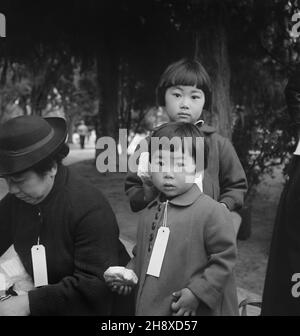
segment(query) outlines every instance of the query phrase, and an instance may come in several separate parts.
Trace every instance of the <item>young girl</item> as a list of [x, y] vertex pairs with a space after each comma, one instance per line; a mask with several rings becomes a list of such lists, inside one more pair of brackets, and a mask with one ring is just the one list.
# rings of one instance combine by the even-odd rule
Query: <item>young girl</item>
[[[203, 182], [203, 192], [224, 205], [231, 211], [235, 211], [243, 206], [244, 196], [247, 190], [247, 181], [243, 168], [235, 151], [229, 140], [217, 134], [214, 128], [206, 125], [200, 118], [204, 109], [210, 110], [212, 96], [210, 79], [207, 73], [200, 63], [196, 60], [190, 60], [184, 59], [170, 65], [162, 75], [157, 88], [157, 101], [160, 106], [163, 106], [171, 121], [180, 121], [188, 123], [196, 124], [200, 131], [202, 136], [206, 139], [209, 149], [208, 163]], [[126, 178], [125, 185], [125, 190], [130, 200], [131, 210], [138, 211], [146, 207], [149, 202], [155, 198], [157, 191], [149, 179], [140, 177], [136, 172], [129, 172]]]
[[[197, 155], [203, 155], [206, 150], [196, 148], [197, 138], [202, 137], [199, 129], [192, 124], [179, 122], [166, 124], [154, 131], [153, 137], [170, 139], [179, 138], [180, 142], [166, 149], [162, 148], [153, 148], [151, 140], [149, 151], [151, 155], [151, 179], [159, 194], [141, 213], [137, 236], [137, 244], [134, 249], [134, 257], [126, 267], [136, 273], [130, 273], [127, 269], [125, 278], [121, 273], [115, 278], [113, 270], [108, 270], [104, 275], [112, 289], [122, 294], [128, 294], [135, 282], [134, 275], [138, 276], [135, 311], [137, 315], [183, 316], [196, 315], [237, 315], [238, 311], [236, 290], [232, 271], [236, 260], [236, 241], [229, 211], [222, 205], [203, 193], [193, 181], [197, 173], [207, 163], [197, 159]], [[191, 142], [183, 145], [185, 137], [191, 138]]]

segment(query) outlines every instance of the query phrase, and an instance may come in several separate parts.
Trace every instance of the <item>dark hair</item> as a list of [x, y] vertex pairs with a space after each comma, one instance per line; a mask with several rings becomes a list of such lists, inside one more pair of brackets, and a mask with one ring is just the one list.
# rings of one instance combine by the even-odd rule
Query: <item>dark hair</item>
[[205, 96], [205, 100], [204, 109], [209, 111], [211, 107], [212, 93], [212, 87], [210, 78], [208, 74], [204, 68], [198, 60], [194, 59], [182, 59], [169, 65], [163, 73], [160, 78], [159, 83], [156, 90], [156, 94], [157, 104], [160, 106], [165, 106], [165, 93], [167, 89], [173, 86], [181, 85], [190, 86], [195, 86], [203, 91]]
[[[196, 156], [199, 149], [197, 147], [197, 143], [196, 139], [200, 137], [204, 138], [204, 169], [208, 168], [207, 167], [207, 161], [209, 150], [208, 145], [206, 139], [200, 129], [196, 126], [194, 124], [182, 122], [171, 122], [164, 124], [159, 127], [152, 133], [151, 138], [157, 137], [155, 138], [161, 139], [164, 137], [170, 140], [176, 137], [181, 139], [182, 150], [184, 151], [185, 146], [184, 145], [184, 138], [191, 138], [191, 144], [190, 153], [195, 162], [197, 163]], [[151, 144], [152, 140], [150, 138], [148, 150], [150, 155], [149, 154], [149, 159], [151, 162], [151, 148], [152, 150]], [[170, 149], [173, 152], [175, 148], [174, 149], [171, 144]], [[199, 167], [196, 167], [197, 171]], [[164, 149], [160, 147], [159, 149]]]
[[23, 174], [27, 171], [31, 170], [33, 171], [40, 176], [43, 176], [54, 167], [55, 164], [60, 165], [61, 165], [63, 159], [68, 155], [69, 151], [69, 146], [65, 143], [58, 147], [54, 152], [44, 159], [27, 169], [21, 172], [19, 172], [15, 175]]

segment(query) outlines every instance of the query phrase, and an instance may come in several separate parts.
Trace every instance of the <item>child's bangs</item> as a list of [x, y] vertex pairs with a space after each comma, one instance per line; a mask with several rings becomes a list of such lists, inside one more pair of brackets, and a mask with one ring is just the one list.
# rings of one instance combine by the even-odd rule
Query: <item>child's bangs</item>
[[171, 79], [170, 77], [170, 84], [173, 86], [181, 85], [186, 86], [194, 86], [205, 91], [206, 91], [206, 87], [207, 85], [204, 77], [199, 72], [194, 69], [189, 69], [179, 68], [173, 75]]
[[195, 140], [191, 137], [181, 136], [176, 135], [170, 138], [166, 137], [164, 137], [157, 140], [159, 141], [152, 141], [151, 146], [151, 151], [152, 149], [151, 155], [152, 157], [155, 153], [159, 152], [161, 156], [162, 151], [166, 151], [172, 153], [180, 153], [181, 155], [185, 155], [185, 154], [191, 157], [195, 160], [196, 160], [196, 144]]

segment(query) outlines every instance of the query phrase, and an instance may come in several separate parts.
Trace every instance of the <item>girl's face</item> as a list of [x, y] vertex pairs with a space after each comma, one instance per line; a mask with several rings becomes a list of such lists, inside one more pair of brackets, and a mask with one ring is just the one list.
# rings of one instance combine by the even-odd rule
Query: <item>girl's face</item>
[[51, 168], [53, 169], [42, 176], [31, 170], [25, 172], [21, 174], [16, 174], [5, 178], [10, 193], [14, 195], [21, 200], [32, 205], [40, 203], [50, 192], [53, 186], [54, 180], [57, 170], [57, 168]]
[[190, 189], [194, 183], [196, 167], [193, 159], [189, 153], [184, 153], [180, 150], [172, 152], [165, 150], [158, 150], [152, 155], [151, 162], [151, 173], [152, 181], [155, 187], [164, 194], [168, 197], [174, 197], [184, 193]]
[[177, 85], [179, 86], [173, 86], [167, 89], [165, 93], [165, 109], [171, 121], [179, 121], [183, 122], [194, 123], [198, 121], [202, 113], [203, 108], [205, 101], [205, 96], [203, 91], [194, 86]]

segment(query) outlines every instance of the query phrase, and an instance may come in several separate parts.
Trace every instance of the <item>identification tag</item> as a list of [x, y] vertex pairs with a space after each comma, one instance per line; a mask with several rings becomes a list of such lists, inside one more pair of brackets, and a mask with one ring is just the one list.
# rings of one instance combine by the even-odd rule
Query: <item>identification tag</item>
[[153, 275], [151, 276], [159, 277], [160, 275], [162, 265], [170, 233], [170, 229], [167, 227], [163, 226], [158, 229], [158, 230], [150, 260], [147, 272], [148, 275]]
[[31, 250], [33, 269], [34, 283], [35, 287], [38, 287], [48, 285], [47, 265], [46, 261], [46, 257], [45, 248], [44, 246], [40, 244], [41, 245], [36, 245], [32, 246]]

